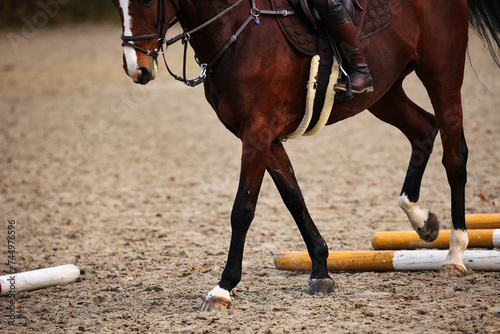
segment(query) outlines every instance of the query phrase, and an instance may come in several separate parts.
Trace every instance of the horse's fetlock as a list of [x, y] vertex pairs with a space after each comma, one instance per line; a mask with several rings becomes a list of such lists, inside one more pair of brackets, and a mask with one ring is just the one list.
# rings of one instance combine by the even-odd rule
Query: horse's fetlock
[[319, 261], [323, 261], [327, 259], [329, 255], [329, 251], [328, 247], [325, 242], [325, 244], [322, 245], [318, 245], [314, 248], [313, 253], [314, 258]]

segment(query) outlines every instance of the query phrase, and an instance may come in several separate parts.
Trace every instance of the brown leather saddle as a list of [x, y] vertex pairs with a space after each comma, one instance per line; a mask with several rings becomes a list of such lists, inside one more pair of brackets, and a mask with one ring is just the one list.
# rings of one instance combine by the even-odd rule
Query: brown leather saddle
[[[279, 26], [287, 40], [298, 50], [306, 55], [312, 56], [318, 53], [321, 48], [328, 47], [328, 43], [322, 40], [321, 36], [326, 36], [321, 20], [310, 4], [308, 0], [269, 0], [272, 10], [286, 10], [290, 12], [294, 11], [300, 15], [279, 16], [275, 16]], [[344, 7], [351, 18], [358, 32], [360, 39], [364, 39], [376, 34], [389, 25], [392, 19], [392, 11], [386, 0], [341, 0]]]

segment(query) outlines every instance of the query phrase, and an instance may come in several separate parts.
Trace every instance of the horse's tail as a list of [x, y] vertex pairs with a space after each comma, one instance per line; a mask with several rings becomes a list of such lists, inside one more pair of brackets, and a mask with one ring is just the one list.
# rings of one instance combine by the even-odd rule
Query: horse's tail
[[488, 47], [491, 54], [497, 65], [500, 67], [500, 2], [496, 0], [467, 0], [469, 11], [469, 19], [470, 25]]

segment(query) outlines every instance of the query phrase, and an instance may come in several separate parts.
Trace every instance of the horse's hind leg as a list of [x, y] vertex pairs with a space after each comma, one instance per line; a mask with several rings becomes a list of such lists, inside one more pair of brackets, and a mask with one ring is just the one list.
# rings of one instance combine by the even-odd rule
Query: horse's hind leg
[[438, 130], [436, 121], [434, 116], [421, 108], [410, 100], [406, 95], [402, 86], [402, 77], [376, 104], [369, 108], [370, 112], [380, 119], [396, 127], [402, 131], [411, 143], [412, 151], [411, 157], [403, 186], [398, 202], [399, 205], [407, 215], [412, 226], [422, 239], [426, 241], [432, 241], [436, 239], [439, 233], [439, 223], [435, 215], [427, 209], [421, 209], [419, 203], [420, 188], [423, 175], [429, 158], [433, 149], [434, 140]]
[[[465, 221], [465, 187], [467, 180], [467, 172], [466, 167], [468, 151], [463, 131], [463, 114], [461, 100], [460, 88], [462, 77], [455, 77], [436, 80], [424, 74], [419, 74], [427, 89], [434, 107], [440, 131], [443, 149], [443, 157], [442, 162], [446, 170], [451, 192], [451, 212], [453, 227], [451, 234], [449, 251], [445, 262], [441, 269], [441, 276], [463, 276], [467, 273], [463, 262], [463, 253], [467, 247], [468, 243]], [[449, 71], [456, 73], [458, 71]]]
[[465, 224], [465, 187], [467, 180], [467, 172], [466, 167], [468, 152], [463, 131], [463, 113], [461, 99], [461, 88], [463, 80], [468, 30], [468, 11], [466, 2], [457, 2], [452, 5], [447, 2], [433, 2], [433, 4], [445, 11], [453, 7], [454, 15], [440, 29], [440, 33], [436, 35], [434, 27], [425, 27], [422, 35], [434, 37], [423, 38], [419, 51], [420, 58], [417, 63], [416, 72], [426, 88], [435, 112], [437, 122], [439, 126], [443, 149], [443, 157], [442, 162], [445, 168], [451, 192], [451, 212], [453, 227], [450, 238], [450, 245], [448, 254], [444, 264], [441, 269], [441, 274], [445, 276], [464, 276], [466, 271], [463, 261], [463, 254], [468, 244], [468, 237]]
[[307, 292], [308, 294], [325, 293], [330, 293], [333, 289], [333, 281], [329, 276], [327, 270], [328, 246], [320, 234], [310, 216], [305, 203], [294, 173], [292, 166], [282, 144], [281, 143], [272, 147], [267, 169], [275, 183], [285, 204], [292, 215], [302, 235], [305, 242], [312, 261], [312, 272]]

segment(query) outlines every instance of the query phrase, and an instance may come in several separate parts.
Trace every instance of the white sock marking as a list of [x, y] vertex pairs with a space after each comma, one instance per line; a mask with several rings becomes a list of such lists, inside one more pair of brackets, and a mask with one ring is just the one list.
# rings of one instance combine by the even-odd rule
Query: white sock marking
[[465, 267], [463, 263], [463, 254], [466, 249], [468, 245], [469, 240], [468, 235], [466, 231], [460, 230], [452, 229], [450, 237], [450, 246], [448, 254], [445, 261], [445, 264], [452, 264], [459, 265]]
[[425, 221], [427, 221], [429, 214], [429, 210], [420, 208], [419, 202], [413, 203], [408, 199], [407, 195], [403, 193], [398, 200], [398, 204], [401, 208], [406, 214], [414, 230], [418, 230], [419, 228], [423, 228]]
[[208, 293], [205, 299], [210, 299], [213, 297], [218, 297], [223, 298], [230, 301], [231, 300], [229, 291], [226, 290], [217, 286], [214, 289]]

